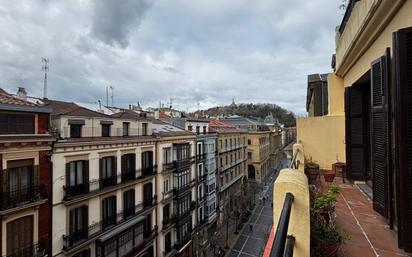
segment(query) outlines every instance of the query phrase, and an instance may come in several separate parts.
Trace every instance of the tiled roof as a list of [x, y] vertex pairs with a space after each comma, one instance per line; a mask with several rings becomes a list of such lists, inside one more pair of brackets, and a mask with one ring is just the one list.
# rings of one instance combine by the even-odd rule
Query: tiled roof
[[209, 130], [212, 132], [232, 132], [239, 131], [239, 129], [229, 123], [218, 120], [214, 120], [209, 122]]
[[26, 100], [19, 98], [13, 96], [9, 94], [4, 90], [0, 88], [0, 104], [6, 104], [24, 106], [33, 106], [33, 107], [37, 106], [37, 105]]
[[53, 110], [53, 114], [56, 115], [69, 115], [74, 116], [93, 117], [99, 117], [110, 118], [110, 116], [105, 114], [82, 107], [74, 103], [67, 102], [47, 99], [48, 100], [44, 100], [46, 106], [51, 107]]

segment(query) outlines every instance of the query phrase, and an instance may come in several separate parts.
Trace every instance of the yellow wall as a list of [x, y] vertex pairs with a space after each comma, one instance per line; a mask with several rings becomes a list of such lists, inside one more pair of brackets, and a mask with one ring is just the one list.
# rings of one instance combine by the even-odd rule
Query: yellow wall
[[336, 162], [337, 156], [339, 161], [345, 162], [346, 159], [345, 154], [345, 145], [344, 141], [345, 133], [345, 119], [343, 114], [338, 116], [327, 116], [303, 118], [297, 119], [297, 141], [303, 145], [305, 157], [318, 163], [322, 169], [332, 169], [332, 164]]
[[338, 115], [344, 115], [344, 94], [343, 79], [342, 79], [334, 74], [329, 74], [328, 77], [328, 97], [329, 109], [328, 114], [329, 116]]
[[[371, 62], [383, 55], [387, 47], [392, 47], [392, 33], [402, 28], [408, 27], [412, 26], [412, 0], [406, 0], [405, 2], [395, 15], [386, 26], [377, 38], [365, 52], [356, 62], [344, 76], [344, 83], [345, 87], [351, 86], [364, 74], [370, 69]], [[337, 52], [339, 52], [341, 46], [338, 44]], [[360, 26], [359, 22], [358, 24], [354, 23], [353, 26]], [[338, 63], [343, 61], [338, 59]], [[349, 28], [346, 26], [345, 30]], [[363, 1], [357, 2], [359, 3]]]

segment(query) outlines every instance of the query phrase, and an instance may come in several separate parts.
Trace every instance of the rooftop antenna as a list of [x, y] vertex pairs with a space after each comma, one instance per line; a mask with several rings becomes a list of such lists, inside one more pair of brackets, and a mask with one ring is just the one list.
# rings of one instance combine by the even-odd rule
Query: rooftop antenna
[[114, 105], [114, 87], [110, 86], [111, 92], [111, 101], [113, 107]]
[[47, 58], [42, 58], [43, 65], [42, 66], [42, 71], [44, 71], [44, 80], [43, 97], [45, 99], [47, 99], [47, 74], [49, 70], [49, 59]]
[[109, 101], [108, 98], [109, 100], [108, 91], [108, 86], [106, 86], [106, 104], [107, 108], [109, 105]]

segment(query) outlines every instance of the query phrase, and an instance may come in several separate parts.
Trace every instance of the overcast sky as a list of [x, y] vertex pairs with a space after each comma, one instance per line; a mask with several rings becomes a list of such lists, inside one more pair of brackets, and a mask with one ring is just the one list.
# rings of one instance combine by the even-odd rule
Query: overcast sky
[[274, 103], [298, 113], [305, 113], [305, 103], [307, 74], [330, 71], [331, 56], [334, 52], [334, 30], [342, 18], [342, 12], [338, 7], [341, 0], [155, 0], [49, 1], [43, 0], [17, 1], [0, 1], [0, 86], [10, 92], [15, 93], [18, 86], [26, 87], [30, 95], [42, 96], [43, 80], [41, 57], [50, 58], [49, 87], [48, 94], [49, 98], [92, 104], [100, 100], [106, 103], [105, 88], [108, 84], [114, 87], [114, 105], [124, 106], [140, 101], [144, 107], [159, 105], [159, 101], [165, 103], [173, 98], [174, 107], [186, 110], [229, 104], [233, 97], [236, 102], [267, 102]]

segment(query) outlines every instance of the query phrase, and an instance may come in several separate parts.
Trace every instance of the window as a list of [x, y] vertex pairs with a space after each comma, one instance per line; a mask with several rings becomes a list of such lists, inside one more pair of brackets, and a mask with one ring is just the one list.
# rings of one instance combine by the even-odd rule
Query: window
[[67, 164], [67, 176], [68, 178], [66, 182], [68, 188], [82, 185], [88, 183], [87, 179], [88, 175], [87, 164], [89, 162], [82, 160], [78, 161], [73, 161]]
[[118, 246], [119, 256], [124, 256], [128, 253], [133, 249], [133, 230], [129, 230], [121, 235], [119, 238], [118, 242]]
[[32, 256], [32, 253], [27, 251], [22, 251], [23, 249], [27, 249], [27, 246], [32, 246], [33, 244], [33, 215], [30, 215], [19, 218], [7, 223], [7, 229], [6, 227], [7, 233], [7, 256], [26, 257]]
[[82, 251], [77, 253], [78, 254], [73, 255], [73, 257], [90, 257], [90, 248], [88, 249], [86, 249]]
[[229, 147], [228, 146], [228, 141], [229, 140], [225, 139], [225, 148]]
[[169, 222], [170, 214], [170, 204], [166, 204], [163, 208], [163, 221], [167, 222], [165, 221]]
[[170, 148], [165, 148], [163, 152], [163, 155], [164, 163], [166, 163], [166, 164], [171, 162], [170, 152], [171, 152]]
[[118, 241], [114, 240], [106, 244], [104, 248], [104, 256], [107, 257], [116, 257], [117, 255], [117, 242]]
[[232, 147], [232, 139], [230, 139], [230, 147]]
[[180, 243], [184, 243], [189, 239], [191, 230], [191, 219], [190, 219], [184, 223], [180, 226], [178, 228], [177, 232], [178, 238], [178, 242]]
[[73, 138], [80, 138], [81, 136], [82, 125], [78, 124], [71, 124], [70, 127], [70, 137]]
[[198, 165], [198, 177], [200, 178], [203, 174], [203, 165], [204, 164], [200, 163]]
[[101, 127], [102, 133], [102, 137], [110, 137], [110, 131], [111, 125], [109, 124], [102, 124]]
[[153, 202], [153, 188], [152, 183], [145, 183], [143, 187], [143, 192], [144, 208], [152, 206]]
[[178, 161], [185, 160], [187, 160], [190, 156], [190, 145], [188, 144], [180, 144], [182, 145], [177, 145], [175, 149], [176, 151], [176, 156]]
[[139, 224], [134, 230], [135, 247], [136, 246], [140, 245], [143, 241], [143, 223]]
[[0, 114], [0, 134], [34, 134], [35, 130], [35, 128], [34, 115], [15, 114], [1, 113]]
[[252, 153], [250, 152], [248, 152], [248, 159], [251, 160], [252, 158]]
[[127, 218], [131, 216], [135, 213], [135, 191], [134, 189], [130, 189], [130, 190], [124, 192], [123, 198], [124, 204], [123, 202], [124, 210], [124, 218]]
[[148, 124], [146, 123], [142, 123], [142, 134], [143, 136], [147, 136], [148, 134]]
[[203, 134], [207, 134], [207, 126], [203, 126]]
[[129, 136], [129, 122], [123, 122], [123, 136]]
[[203, 154], [202, 143], [198, 143], [197, 146], [197, 153], [198, 155], [202, 155]]
[[178, 211], [178, 215], [181, 216], [189, 212], [190, 211], [191, 195], [192, 194], [187, 194], [178, 200], [178, 205], [177, 207]]
[[248, 145], [251, 145], [251, 139], [248, 139]]
[[171, 251], [172, 250], [171, 239], [171, 232], [170, 232], [166, 234], [165, 237], [165, 253], [167, 253]]
[[113, 155], [108, 157], [104, 157], [100, 159], [100, 185], [103, 189], [103, 187], [115, 185], [117, 181], [116, 174], [116, 159]]
[[189, 131], [192, 131], [193, 129], [192, 125], [189, 125], [188, 128]]
[[164, 188], [163, 192], [165, 193], [169, 192], [169, 179], [165, 179], [164, 182]]
[[144, 151], [146, 152], [142, 152], [142, 176], [149, 175], [153, 174], [153, 152], [151, 151]]
[[102, 201], [102, 211], [103, 229], [104, 229], [115, 224], [116, 224], [116, 196], [109, 196], [111, 197], [104, 198]]
[[26, 160], [7, 161], [8, 169], [7, 174], [2, 178], [5, 178], [3, 190], [6, 194], [8, 199], [3, 198], [4, 202], [2, 203], [5, 204], [8, 200], [13, 203], [30, 200], [32, 197], [32, 190], [31, 190], [34, 185], [34, 176], [38, 174], [36, 174], [34, 168], [34, 159], [24, 159]]
[[196, 126], [196, 133], [199, 134], [200, 134], [200, 126]]
[[121, 167], [122, 181], [130, 180], [135, 178], [135, 169], [136, 169], [135, 165], [135, 161], [136, 157], [135, 154], [126, 154], [121, 156]]
[[176, 173], [174, 175], [174, 180], [173, 178], [174, 183], [174, 187], [177, 189], [179, 189], [189, 184], [190, 180], [190, 175], [189, 170], [187, 170], [182, 172]]
[[82, 239], [84, 239], [88, 237], [88, 233], [87, 229], [88, 225], [88, 207], [86, 206], [82, 206], [77, 208], [70, 210], [69, 225], [70, 223], [70, 235], [71, 235], [73, 239], [72, 243], [76, 242]]

